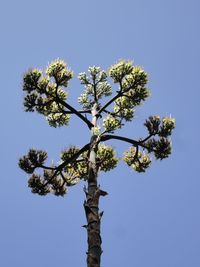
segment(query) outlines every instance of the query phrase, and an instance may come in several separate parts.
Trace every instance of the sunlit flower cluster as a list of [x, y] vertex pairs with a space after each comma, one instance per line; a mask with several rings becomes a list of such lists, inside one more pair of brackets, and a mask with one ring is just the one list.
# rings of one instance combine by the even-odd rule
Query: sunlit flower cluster
[[117, 165], [118, 161], [118, 159], [114, 150], [111, 146], [108, 146], [104, 144], [100, 144], [102, 145], [99, 145], [97, 153], [97, 158], [98, 168], [102, 171], [106, 172], [112, 170], [110, 169], [114, 169]]
[[124, 155], [123, 159], [127, 164], [127, 165], [132, 167], [135, 171], [140, 172], [145, 172], [148, 167], [150, 166], [151, 162], [151, 160], [148, 154], [143, 153], [136, 148], [135, 147], [131, 147], [129, 150], [124, 153]]
[[104, 129], [108, 132], [112, 132], [117, 129], [121, 127], [120, 121], [115, 117], [109, 114], [106, 118], [103, 119], [103, 125]]

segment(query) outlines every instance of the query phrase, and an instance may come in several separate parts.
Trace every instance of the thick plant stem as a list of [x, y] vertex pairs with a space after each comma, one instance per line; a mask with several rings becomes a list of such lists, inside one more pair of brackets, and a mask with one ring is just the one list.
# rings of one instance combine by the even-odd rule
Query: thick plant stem
[[86, 227], [88, 236], [88, 242], [87, 263], [87, 267], [100, 267], [101, 255], [102, 254], [101, 243], [102, 243], [101, 239], [100, 226], [102, 213], [99, 213], [99, 199], [101, 195], [105, 195], [106, 193], [101, 190], [100, 189], [97, 185], [97, 180], [95, 175], [91, 169], [91, 171], [89, 175], [87, 192], [85, 189], [86, 197], [86, 201], [84, 202], [84, 206], [86, 215], [87, 223]]
[[[97, 172], [98, 170], [96, 162], [96, 153], [98, 149], [98, 138], [92, 130], [92, 134], [90, 144], [89, 162], [88, 169], [88, 182], [87, 189], [85, 188], [86, 199], [84, 203], [84, 207], [87, 221], [87, 225], [85, 226], [87, 230], [88, 243], [87, 260], [87, 267], [100, 267], [101, 257], [102, 252], [101, 245], [102, 241], [101, 240], [100, 226], [101, 222], [101, 218], [103, 213], [99, 213], [99, 199], [101, 195], [104, 196], [108, 193], [101, 190], [97, 183]], [[94, 106], [93, 113], [93, 120], [92, 122], [95, 127], [96, 125], [96, 117], [95, 119], [96, 111]]]

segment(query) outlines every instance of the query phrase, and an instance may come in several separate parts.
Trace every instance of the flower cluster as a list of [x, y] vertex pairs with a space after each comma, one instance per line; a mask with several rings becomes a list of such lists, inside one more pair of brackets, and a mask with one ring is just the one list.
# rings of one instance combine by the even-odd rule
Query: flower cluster
[[148, 154], [143, 153], [136, 148], [135, 147], [131, 147], [128, 152], [127, 150], [124, 154], [123, 160], [127, 163], [127, 165], [132, 167], [135, 171], [140, 172], [145, 172], [148, 167], [150, 166], [151, 162], [151, 160]]
[[140, 67], [136, 66], [130, 61], [121, 60], [110, 68], [109, 72], [109, 76], [113, 79], [114, 83], [119, 83], [119, 89], [118, 96], [114, 102], [114, 113], [123, 120], [130, 121], [133, 119], [134, 113], [134, 108], [139, 105], [145, 100], [149, 97], [150, 93], [146, 86], [148, 80], [147, 73]]
[[126, 120], [127, 121], [131, 121], [134, 116], [134, 106], [131, 101], [130, 101], [128, 97], [124, 96], [122, 96], [117, 99], [114, 104], [114, 113], [121, 118]]
[[160, 121], [160, 116], [151, 116], [145, 121], [144, 126], [146, 126], [147, 129], [150, 135], [153, 135], [158, 134], [160, 126], [161, 120]]
[[32, 192], [33, 193], [38, 194], [42, 196], [46, 195], [47, 194], [51, 191], [49, 186], [48, 184], [47, 186], [45, 181], [40, 174], [37, 174], [33, 173], [29, 178], [28, 183], [28, 187], [30, 187]]
[[171, 135], [172, 133], [172, 131], [175, 127], [175, 119], [170, 117], [165, 117], [164, 119], [163, 117], [161, 128], [160, 126], [159, 136], [166, 137]]
[[49, 193], [52, 193], [57, 196], [64, 196], [67, 192], [67, 186], [65, 180], [63, 179], [63, 175], [62, 175], [58, 173], [53, 170], [44, 170], [43, 173], [43, 175], [34, 173], [30, 176], [28, 181], [28, 185], [31, 189], [32, 193], [35, 193], [40, 195], [43, 196]]
[[85, 85], [85, 90], [80, 96], [77, 101], [82, 105], [84, 109], [88, 109], [92, 107], [94, 103], [97, 103], [103, 96], [107, 96], [111, 95], [112, 92], [110, 84], [107, 81], [107, 76], [106, 72], [100, 69], [100, 67], [94, 66], [90, 67], [89, 66], [88, 73], [89, 71], [89, 76], [87, 76], [85, 72], [80, 73], [78, 77], [81, 83], [81, 84]]
[[122, 90], [124, 91], [128, 91], [130, 89], [134, 89], [134, 90], [142, 88], [146, 88], [145, 87], [148, 81], [148, 76], [146, 72], [140, 67], [138, 66], [134, 66], [131, 73], [127, 74], [123, 80], [122, 81]]
[[153, 152], [156, 159], [160, 159], [161, 160], [168, 157], [171, 153], [171, 141], [167, 139], [169, 138], [164, 137], [160, 137], [159, 139], [152, 138], [146, 142], [145, 141], [145, 145], [146, 149], [150, 152]]
[[121, 82], [123, 78], [132, 73], [134, 67], [133, 66], [132, 61], [130, 61], [120, 60], [119, 62], [111, 66], [109, 70], [109, 76], [113, 79], [114, 83], [116, 83]]
[[144, 124], [146, 127], [150, 135], [154, 135], [158, 134], [161, 137], [167, 137], [171, 135], [172, 133], [172, 131], [175, 127], [175, 119], [170, 117], [164, 117], [161, 122], [160, 116], [150, 116], [145, 122]]
[[[67, 66], [62, 60], [56, 60], [49, 64], [46, 70], [46, 76], [43, 75], [41, 70], [35, 69], [30, 70], [24, 75], [23, 82], [23, 90], [27, 93], [24, 99], [24, 103], [25, 111], [29, 112], [33, 112], [35, 111], [45, 116], [50, 126], [57, 127], [67, 125], [70, 117], [65, 111], [65, 109], [62, 103], [66, 100], [68, 94], [64, 91], [63, 87], [67, 87], [69, 80], [73, 77], [73, 72], [67, 68]], [[50, 79], [53, 77], [53, 81]]]
[[[146, 126], [149, 133], [149, 140], [146, 141], [145, 144], [146, 149], [150, 152], [153, 152], [156, 159], [161, 159], [161, 160], [168, 157], [171, 153], [171, 141], [168, 139], [172, 133], [172, 131], [175, 127], [175, 119], [170, 117], [166, 117], [161, 120], [159, 116], [150, 116], [149, 119], [143, 124]], [[158, 134], [158, 139], [152, 137]]]
[[38, 83], [42, 75], [42, 71], [37, 69], [31, 69], [33, 70], [29, 70], [24, 76], [23, 81], [23, 90], [28, 92], [29, 93], [33, 91], [38, 89]]
[[61, 86], [67, 87], [68, 83], [68, 82], [73, 76], [73, 72], [69, 69], [68, 68], [66, 64], [63, 60], [57, 59], [50, 63], [46, 70], [46, 74], [50, 77], [53, 77], [58, 85]]
[[98, 168], [102, 171], [106, 172], [112, 170], [110, 169], [114, 169], [117, 166], [118, 160], [115, 153], [114, 149], [110, 146], [104, 145], [106, 144], [102, 144], [100, 145], [99, 145], [97, 153], [97, 160]]
[[121, 127], [121, 124], [119, 120], [115, 117], [109, 114], [106, 118], [103, 119], [103, 126], [106, 132], [112, 132], [117, 129]]
[[44, 163], [47, 158], [47, 153], [44, 151], [40, 150], [30, 149], [27, 155], [26, 155], [19, 159], [19, 167], [26, 172], [29, 173], [29, 174], [34, 172], [34, 171], [37, 167], [41, 167]]

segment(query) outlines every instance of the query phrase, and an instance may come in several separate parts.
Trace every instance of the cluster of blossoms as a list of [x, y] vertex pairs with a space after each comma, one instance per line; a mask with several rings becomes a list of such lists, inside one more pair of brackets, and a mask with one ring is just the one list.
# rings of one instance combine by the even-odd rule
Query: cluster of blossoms
[[170, 117], [164, 117], [161, 122], [160, 116], [150, 116], [149, 118], [144, 124], [148, 130], [148, 131], [150, 135], [154, 135], [158, 134], [161, 137], [167, 137], [171, 135], [172, 133], [172, 131], [175, 127], [175, 119]]
[[114, 83], [120, 83], [124, 77], [132, 73], [134, 68], [132, 62], [130, 61], [120, 60], [119, 62], [111, 66], [109, 70], [109, 76], [113, 79]]
[[147, 154], [143, 153], [136, 148], [135, 147], [131, 147], [128, 152], [127, 150], [124, 154], [123, 160], [127, 163], [127, 165], [132, 167], [135, 171], [140, 172], [145, 172], [145, 171], [149, 166], [151, 162], [150, 156]]
[[112, 89], [110, 85], [107, 80], [107, 76], [106, 72], [99, 67], [95, 66], [91, 66], [93, 67], [89, 67], [88, 72], [89, 72], [89, 76], [87, 76], [85, 72], [81, 73], [80, 73], [78, 77], [81, 83], [85, 86], [85, 90], [84, 91], [78, 99], [78, 102], [82, 105], [83, 109], [91, 109], [93, 105], [99, 101], [103, 96], [110, 96], [112, 93]]
[[[144, 172], [149, 166], [151, 162], [150, 158], [149, 153], [153, 153], [156, 159], [160, 159], [161, 160], [168, 157], [171, 153], [171, 140], [169, 140], [169, 136], [171, 135], [172, 131], [175, 127], [175, 119], [170, 117], [166, 117], [161, 120], [159, 116], [150, 116], [148, 120], [144, 124], [148, 130], [149, 136], [142, 142], [137, 144], [140, 145], [148, 152], [145, 155], [144, 151], [142, 154], [138, 149], [138, 147], [131, 147], [129, 151], [125, 152], [124, 156], [124, 160], [128, 165], [133, 167], [136, 171], [140, 172]], [[157, 138], [153, 137], [157, 135]]]
[[147, 73], [140, 67], [134, 66], [131, 61], [122, 60], [117, 63], [111, 67], [109, 71], [109, 75], [113, 80], [114, 83], [119, 83], [119, 91], [118, 96], [114, 102], [113, 113], [116, 117], [120, 118], [121, 123], [123, 119], [126, 121], [131, 121], [134, 116], [135, 107], [141, 104], [145, 99], [149, 97], [150, 93], [146, 86], [148, 80]]
[[114, 169], [117, 165], [118, 161], [118, 159], [114, 150], [111, 146], [108, 146], [104, 144], [100, 144], [97, 151], [97, 162], [98, 168], [102, 171], [106, 172], [112, 170], [110, 169]]
[[103, 126], [106, 132], [112, 132], [117, 129], [121, 127], [121, 123], [120, 122], [117, 118], [112, 115], [109, 114], [106, 118], [103, 119]]
[[49, 64], [46, 70], [46, 74], [44, 76], [41, 70], [35, 69], [30, 70], [24, 75], [23, 82], [23, 89], [27, 94], [24, 99], [25, 112], [26, 111], [32, 112], [35, 111], [45, 116], [50, 126], [57, 127], [63, 126], [68, 124], [69, 120], [69, 114], [66, 114], [64, 106], [56, 100], [60, 98], [60, 102], [64, 102], [67, 98], [67, 94], [63, 88], [68, 86], [68, 81], [73, 77], [73, 73], [67, 66], [63, 61], [58, 59]]

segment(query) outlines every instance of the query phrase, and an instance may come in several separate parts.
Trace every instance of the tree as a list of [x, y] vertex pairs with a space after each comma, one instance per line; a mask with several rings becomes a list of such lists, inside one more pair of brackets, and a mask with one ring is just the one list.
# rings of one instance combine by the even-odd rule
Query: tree
[[[107, 72], [96, 66], [89, 67], [87, 76], [86, 72], [80, 73], [78, 77], [81, 83], [85, 87], [84, 91], [78, 99], [79, 104], [82, 106], [82, 110], [78, 110], [68, 103], [67, 98], [68, 93], [65, 90], [73, 76], [73, 72], [68, 67], [64, 61], [58, 59], [49, 64], [45, 73], [38, 69], [32, 69], [25, 73], [23, 80], [23, 90], [26, 94], [24, 98], [24, 103], [25, 111], [30, 112], [37, 112], [46, 118], [50, 126], [55, 127], [67, 126], [71, 115], [77, 116], [87, 127], [91, 134], [90, 141], [81, 148], [74, 146], [69, 147], [61, 152], [61, 162], [57, 165], [46, 166], [47, 152], [40, 150], [30, 149], [28, 154], [19, 159], [19, 167], [27, 173], [31, 175], [28, 181], [28, 185], [34, 193], [41, 195], [52, 193], [58, 196], [64, 196], [67, 192], [68, 188], [76, 184], [81, 180], [85, 181], [88, 187], [84, 186], [84, 190], [86, 197], [84, 206], [87, 222], [86, 228], [88, 236], [87, 267], [99, 267], [102, 252], [101, 245], [100, 225], [103, 212], [99, 212], [99, 200], [100, 196], [107, 196], [106, 192], [102, 190], [98, 184], [98, 175], [100, 171], [108, 172], [117, 166], [118, 160], [116, 153], [111, 146], [106, 145], [105, 142], [113, 139], [125, 142], [131, 145], [129, 150], [125, 151], [122, 159], [132, 168], [138, 172], [145, 172], [150, 165], [152, 160], [150, 154], [154, 155], [154, 158], [162, 160], [170, 155], [171, 151], [171, 144], [170, 137], [175, 125], [175, 120], [169, 116], [162, 119], [158, 116], [150, 116], [144, 123], [148, 133], [146, 138], [136, 140], [113, 133], [123, 127], [124, 123], [132, 121], [134, 117], [135, 108], [148, 98], [150, 93], [146, 86], [148, 81], [147, 73], [140, 67], [136, 66], [130, 61], [122, 60], [111, 66]], [[112, 96], [112, 87], [108, 81], [109, 77], [118, 87]], [[111, 96], [107, 102], [103, 99], [109, 96]], [[86, 117], [91, 116], [91, 121]], [[36, 169], [41, 169], [36, 173]]]

